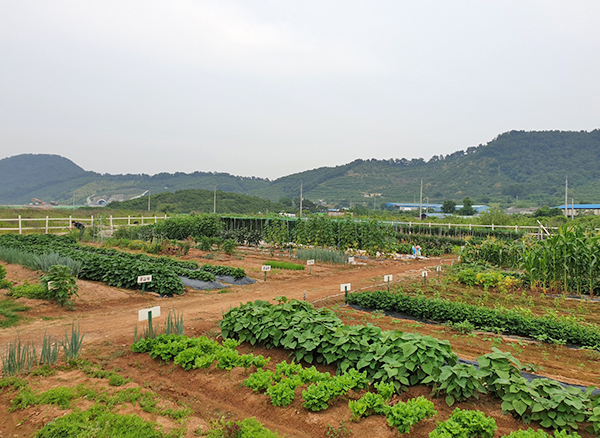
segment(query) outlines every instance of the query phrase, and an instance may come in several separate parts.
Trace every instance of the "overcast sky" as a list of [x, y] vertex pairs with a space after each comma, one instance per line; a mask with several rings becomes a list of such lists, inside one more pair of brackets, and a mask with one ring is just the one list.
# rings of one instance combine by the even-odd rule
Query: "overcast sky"
[[344, 164], [358, 158], [425, 158], [487, 143], [500, 133], [512, 130], [590, 130], [600, 128], [600, 1], [596, 0], [415, 0], [411, 1], [293, 0], [46, 1], [0, 0], [0, 158], [26, 153], [60, 154], [86, 169], [104, 173], [142, 173], [210, 171], [274, 178], [314, 168]]

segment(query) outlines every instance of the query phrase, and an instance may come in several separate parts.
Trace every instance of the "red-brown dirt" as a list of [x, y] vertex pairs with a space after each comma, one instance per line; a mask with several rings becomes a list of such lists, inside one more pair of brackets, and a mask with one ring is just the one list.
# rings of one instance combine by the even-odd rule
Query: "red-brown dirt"
[[[0, 354], [4, 354], [6, 344], [18, 337], [23, 341], [40, 342], [44, 332], [62, 338], [74, 320], [85, 335], [83, 357], [132, 380], [124, 387], [142, 387], [156, 392], [167, 405], [180, 403], [192, 410], [185, 425], [188, 437], [196, 436], [193, 431], [206, 431], [212, 422], [219, 419], [236, 420], [254, 416], [269, 428], [289, 437], [324, 437], [329, 426], [336, 427], [343, 421], [354, 437], [397, 437], [400, 433], [388, 426], [384, 417], [376, 416], [353, 423], [346, 399], [338, 400], [324, 412], [312, 413], [303, 408], [299, 389], [295, 401], [287, 408], [273, 407], [265, 395], [255, 393], [241, 384], [247, 373], [237, 368], [229, 372], [215, 369], [189, 371], [129, 351], [139, 309], [161, 305], [163, 316], [171, 309], [184, 314], [186, 334], [190, 336], [204, 335], [215, 338], [219, 335], [218, 323], [223, 312], [246, 301], [271, 300], [278, 296], [315, 301], [318, 306], [340, 304], [334, 308], [347, 325], [370, 322], [383, 328], [418, 332], [449, 340], [455, 352], [468, 360], [489, 352], [494, 345], [517, 356], [524, 363], [530, 362], [544, 368], [538, 373], [569, 382], [586, 385], [597, 384], [600, 375], [595, 356], [561, 346], [544, 346], [489, 334], [459, 335], [443, 326], [423, 324], [360, 312], [341, 306], [340, 283], [351, 283], [353, 290], [383, 287], [383, 275], [394, 274], [394, 281], [421, 281], [421, 271], [441, 264], [450, 264], [450, 259], [406, 260], [361, 260], [354, 266], [314, 265], [311, 271], [285, 271], [276, 269], [270, 272], [266, 282], [260, 269], [263, 262], [274, 257], [253, 248], [240, 248], [235, 256], [221, 255], [209, 262], [244, 268], [249, 276], [259, 281], [253, 285], [232, 287], [224, 291], [187, 291], [184, 295], [168, 298], [110, 287], [100, 283], [78, 280], [79, 297], [75, 298], [75, 311], [69, 311], [49, 302], [18, 299], [32, 308], [24, 314], [29, 318], [19, 326], [0, 330]], [[6, 389], [0, 391], [0, 437], [30, 437], [48, 421], [67, 412], [53, 406], [41, 406], [9, 412], [10, 400], [16, 392]], [[427, 437], [437, 422], [445, 420], [455, 407], [481, 410], [494, 417], [498, 425], [497, 437], [516, 429], [530, 426], [501, 413], [499, 400], [484, 395], [480, 400], [464, 402], [449, 408], [442, 398], [433, 398], [439, 416], [419, 423], [410, 433], [411, 437]], [[74, 386], [78, 384], [107, 387], [106, 380], [88, 377], [78, 370], [70, 369], [49, 377], [28, 377], [29, 384], [36, 392], [57, 386]], [[241, 351], [272, 357], [271, 365], [288, 358], [288, 352], [242, 344]], [[8, 279], [19, 284], [26, 280], [33, 281], [41, 275], [16, 265], [6, 265]], [[118, 412], [138, 414], [144, 418], [158, 420], [168, 431], [180, 425], [176, 421], [146, 413], [130, 405]], [[396, 397], [401, 400], [430, 394], [430, 388], [418, 386]], [[205, 253], [192, 249], [186, 259], [200, 260]], [[89, 408], [89, 402], [76, 402], [80, 409]], [[322, 366], [322, 371], [335, 371]]]

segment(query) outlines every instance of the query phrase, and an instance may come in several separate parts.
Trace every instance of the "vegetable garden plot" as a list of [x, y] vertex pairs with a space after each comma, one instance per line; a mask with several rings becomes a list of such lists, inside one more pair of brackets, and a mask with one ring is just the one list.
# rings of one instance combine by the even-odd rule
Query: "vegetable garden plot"
[[532, 287], [569, 292], [585, 293], [591, 296], [600, 291], [600, 236], [594, 231], [581, 228], [564, 226], [560, 228], [558, 233], [541, 241], [530, 240], [509, 243], [493, 240], [487, 240], [480, 244], [467, 244], [461, 253], [461, 259], [466, 262], [474, 263], [485, 261], [497, 266], [520, 270], [524, 272], [523, 278]]
[[600, 417], [594, 415], [600, 405], [600, 396], [592, 396], [593, 386], [583, 392], [575, 388], [565, 388], [556, 382], [542, 378], [529, 382], [520, 376], [518, 363], [511, 354], [498, 351], [479, 357], [479, 372], [472, 365], [459, 364], [447, 341], [439, 341], [432, 337], [394, 331], [385, 332], [374, 326], [345, 326], [331, 311], [312, 309], [308, 304], [292, 300], [275, 306], [265, 302], [248, 303], [225, 313], [221, 326], [224, 338], [232, 337], [255, 344], [260, 343], [268, 348], [279, 347], [293, 350], [298, 360], [336, 364], [339, 374], [354, 369], [366, 372], [369, 381], [391, 383], [396, 391], [420, 383], [433, 383], [435, 392], [447, 393], [447, 404], [482, 393], [491, 392], [501, 399], [503, 412], [510, 413], [526, 422], [537, 421], [544, 427], [559, 429], [577, 429], [582, 422], [591, 422], [594, 430], [600, 432]]
[[501, 331], [505, 333], [550, 341], [560, 340], [573, 345], [600, 349], [600, 327], [559, 317], [537, 317], [506, 309], [499, 310], [434, 298], [415, 297], [398, 292], [376, 291], [374, 292], [358, 292], [350, 294], [347, 298], [347, 303], [371, 310], [382, 310], [396, 312], [420, 319], [444, 323], [449, 322], [460, 323], [467, 321], [476, 328], [485, 331]]
[[153, 281], [149, 283], [148, 290], [154, 291], [162, 295], [171, 295], [184, 293], [183, 284], [179, 277], [184, 277], [205, 282], [215, 282], [216, 274], [231, 277], [235, 280], [243, 280], [246, 276], [242, 269], [211, 265], [207, 264], [200, 266], [195, 262], [178, 260], [167, 257], [153, 257], [142, 254], [132, 254], [118, 251], [114, 249], [98, 248], [76, 244], [74, 239], [64, 236], [42, 235], [2, 235], [0, 239], [0, 247], [12, 248], [38, 255], [53, 252], [65, 257], [81, 262], [82, 267], [78, 277], [89, 280], [106, 282], [108, 285], [130, 289], [138, 289], [137, 276], [152, 275]]

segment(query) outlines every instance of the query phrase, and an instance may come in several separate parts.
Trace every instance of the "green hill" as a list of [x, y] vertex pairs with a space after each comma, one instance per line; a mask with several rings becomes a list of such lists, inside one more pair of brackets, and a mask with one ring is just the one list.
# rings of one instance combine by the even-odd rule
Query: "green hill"
[[494, 202], [507, 205], [519, 202], [532, 205], [554, 205], [564, 202], [564, 178], [569, 177], [569, 195], [578, 203], [600, 203], [600, 129], [591, 132], [539, 131], [513, 131], [502, 134], [488, 143], [444, 156], [434, 156], [427, 162], [423, 159], [356, 160], [344, 165], [314, 169], [272, 180], [255, 177], [241, 177], [228, 174], [203, 172], [148, 175], [103, 175], [85, 171], [67, 159], [53, 155], [21, 155], [0, 160], [0, 204], [27, 203], [34, 197], [47, 200], [82, 203], [89, 197], [125, 199], [140, 195], [148, 190], [153, 194], [195, 189], [213, 190], [215, 185], [220, 191], [252, 195], [275, 202], [283, 198], [299, 198], [301, 183], [305, 199], [346, 206], [360, 204], [379, 206], [388, 202], [412, 202], [419, 197], [420, 181], [424, 184], [423, 195], [433, 202], [448, 200], [460, 201], [468, 195], [477, 204]]
[[[179, 190], [174, 193], [169, 192], [156, 194], [151, 196], [151, 210], [168, 213], [213, 212], [215, 204], [215, 191], [188, 189], [186, 190]], [[285, 211], [285, 206], [279, 203], [275, 203], [265, 199], [253, 196], [216, 190], [216, 207], [219, 214], [227, 213], [240, 214], [261, 212], [265, 213]], [[121, 202], [114, 202], [109, 205], [114, 209], [135, 210], [146, 210], [148, 206], [148, 196], [142, 197]]]
[[477, 203], [497, 202], [504, 204], [514, 203], [518, 200], [534, 204], [561, 204], [564, 200], [564, 181], [568, 174], [570, 194], [578, 202], [600, 202], [600, 169], [597, 164], [600, 157], [600, 129], [589, 132], [564, 132], [558, 131], [536, 132], [513, 131], [501, 135], [487, 144], [469, 148], [449, 155], [433, 157], [427, 162], [421, 159], [358, 160], [342, 166], [312, 170], [284, 177], [272, 182], [268, 188], [254, 194], [261, 196], [298, 196], [301, 180], [303, 184], [305, 196], [313, 200], [323, 199], [329, 202], [350, 203], [411, 202], [419, 198], [420, 182], [423, 178], [424, 189], [423, 195], [429, 197], [430, 202], [441, 202], [445, 200], [461, 201], [466, 195]]

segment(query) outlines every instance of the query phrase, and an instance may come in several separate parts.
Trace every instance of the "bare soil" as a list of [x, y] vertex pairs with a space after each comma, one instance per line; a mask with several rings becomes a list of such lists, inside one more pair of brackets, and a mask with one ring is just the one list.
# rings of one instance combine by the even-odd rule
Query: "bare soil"
[[[422, 282], [421, 271], [451, 262], [451, 258], [433, 258], [425, 260], [356, 260], [360, 263], [354, 266], [316, 265], [310, 271], [287, 271], [276, 269], [268, 273], [266, 283], [260, 267], [265, 260], [275, 258], [254, 248], [240, 248], [235, 256], [220, 255], [208, 262], [244, 268], [249, 276], [259, 281], [249, 286], [235, 286], [223, 291], [198, 291], [189, 289], [181, 296], [163, 298], [152, 294], [109, 287], [102, 283], [78, 280], [79, 297], [75, 299], [76, 310], [70, 311], [45, 301], [18, 299], [32, 308], [26, 314], [27, 320], [18, 326], [0, 330], [0, 355], [4, 355], [6, 344], [16, 339], [40, 343], [44, 332], [62, 338], [74, 321], [85, 335], [83, 357], [132, 380], [126, 386], [115, 389], [107, 386], [107, 379], [94, 379], [75, 369], [64, 370], [51, 377], [27, 376], [30, 385], [36, 392], [59, 386], [97, 386], [113, 391], [131, 387], [147, 388], [158, 394], [166, 407], [188, 406], [192, 412], [185, 424], [187, 437], [198, 436], [193, 432], [206, 430], [218, 419], [237, 420], [254, 416], [269, 428], [289, 437], [325, 437], [329, 427], [339, 428], [342, 420], [355, 437], [397, 437], [400, 433], [388, 426], [384, 417], [376, 416], [352, 424], [347, 398], [339, 400], [324, 412], [312, 413], [303, 408], [299, 390], [295, 401], [287, 408], [273, 407], [266, 396], [254, 393], [241, 384], [248, 372], [236, 369], [229, 372], [216, 369], [185, 371], [179, 367], [151, 359], [148, 355], [132, 353], [130, 347], [139, 310], [160, 305], [163, 316], [171, 309], [184, 314], [186, 335], [219, 338], [218, 323], [223, 312], [242, 303], [259, 299], [270, 300], [280, 296], [314, 302], [318, 306], [333, 307], [346, 324], [362, 324], [369, 322], [384, 328], [418, 332], [449, 340], [455, 352], [468, 360], [491, 351], [492, 346], [509, 351], [523, 362], [538, 365], [539, 374], [574, 384], [595, 385], [600, 377], [597, 355], [588, 352], [483, 333], [460, 335], [444, 326], [426, 324], [360, 312], [344, 306], [339, 284], [351, 283], [353, 290], [384, 287], [383, 276], [393, 274], [395, 282]], [[443, 399], [430, 397], [430, 388], [418, 386], [396, 397], [403, 401], [423, 394], [434, 401], [439, 416], [419, 423], [411, 432], [410, 437], [426, 437], [438, 421], [446, 420], [454, 408], [478, 409], [495, 418], [499, 437], [519, 428], [526, 429], [530, 426], [501, 413], [499, 401], [490, 396], [448, 407]], [[72, 411], [45, 405], [10, 412], [10, 400], [16, 395], [12, 389], [0, 390], [0, 437], [30, 437], [50, 420]], [[15, 265], [6, 265], [8, 279], [18, 284], [35, 281], [41, 274]], [[143, 412], [136, 406], [121, 407], [121, 413], [135, 413], [146, 419], [156, 420], [169, 431], [180, 426], [178, 422], [165, 417]], [[271, 365], [289, 358], [289, 351], [267, 350], [259, 346], [241, 345], [243, 351], [272, 357]], [[204, 253], [193, 248], [185, 258], [205, 263]], [[75, 405], [82, 410], [90, 406], [90, 402], [78, 401]], [[323, 371], [334, 372], [333, 368], [321, 367]], [[361, 394], [350, 394], [353, 399]]]

